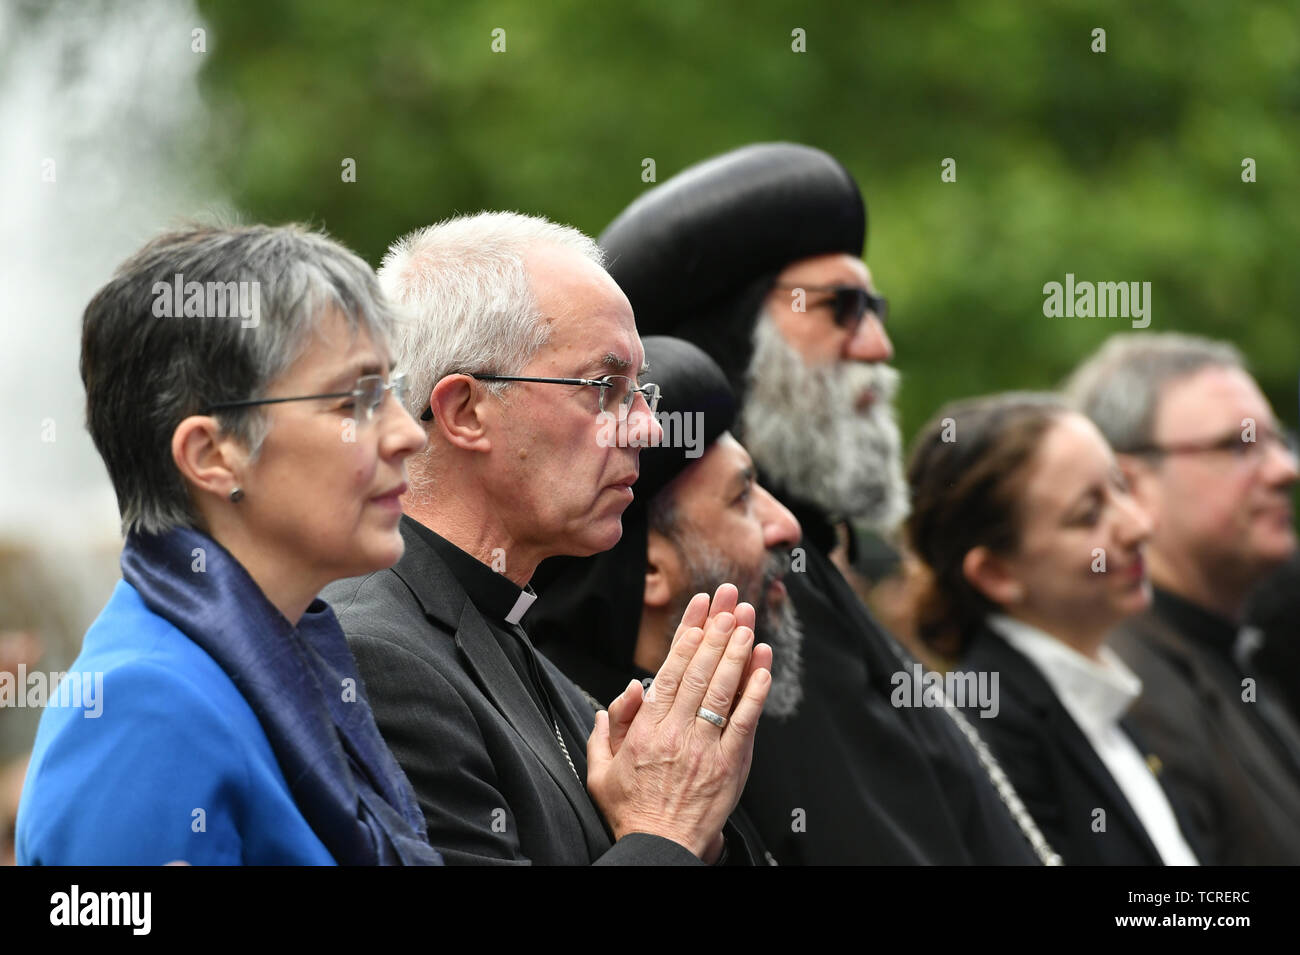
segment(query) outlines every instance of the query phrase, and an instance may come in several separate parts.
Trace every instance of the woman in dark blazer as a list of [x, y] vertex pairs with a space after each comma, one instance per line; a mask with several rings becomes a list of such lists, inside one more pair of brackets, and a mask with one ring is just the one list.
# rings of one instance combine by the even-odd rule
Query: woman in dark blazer
[[927, 577], [916, 607], [919, 633], [940, 653], [958, 662], [950, 688], [991, 747], [1044, 835], [1066, 864], [1199, 864], [1198, 839], [1158, 782], [1159, 762], [1133, 735], [1123, 716], [1141, 690], [1141, 682], [1104, 643], [1114, 624], [1146, 607], [1151, 597], [1141, 551], [1151, 523], [1130, 498], [1108, 445], [1090, 422], [1050, 395], [1008, 394], [968, 400], [945, 407], [921, 433], [908, 464], [913, 507], [907, 526], [909, 543], [924, 565]]
[[64, 699], [43, 712], [17, 817], [17, 861], [28, 864], [436, 864], [413, 791], [377, 731], [356, 667], [333, 613], [316, 595], [326, 582], [390, 566], [403, 552], [398, 526], [406, 457], [424, 447], [422, 432], [400, 403], [401, 375], [389, 374], [388, 337], [394, 319], [367, 264], [326, 237], [296, 227], [195, 228], [160, 236], [127, 261], [91, 301], [84, 315], [81, 365], [89, 430], [114, 485], [123, 522], [122, 579], [86, 636]]

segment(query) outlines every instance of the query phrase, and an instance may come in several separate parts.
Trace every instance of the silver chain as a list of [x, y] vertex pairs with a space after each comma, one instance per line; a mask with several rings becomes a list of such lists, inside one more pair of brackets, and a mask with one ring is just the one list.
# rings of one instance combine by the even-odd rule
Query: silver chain
[[[949, 716], [972, 748], [999, 797], [1043, 866], [1063, 866], [1064, 862], [1061, 856], [1053, 850], [994, 755], [976, 729], [962, 713], [953, 706], [943, 689], [935, 686], [944, 712]], [[900, 662], [909, 667], [915, 662], [897, 641], [888, 638], [891, 649]], [[918, 685], [917, 692], [923, 692]]]
[[559, 728], [558, 722], [553, 720], [553, 728], [560, 748], [567, 762], [574, 774], [580, 785], [583, 785], [583, 781], [577, 770], [575, 765], [572, 760]]
[[995, 757], [975, 728], [963, 714], [950, 704], [946, 696], [941, 693], [944, 710], [969, 742], [1001, 799], [1044, 866], [1064, 866], [1063, 858], [1054, 851], [1039, 828]]

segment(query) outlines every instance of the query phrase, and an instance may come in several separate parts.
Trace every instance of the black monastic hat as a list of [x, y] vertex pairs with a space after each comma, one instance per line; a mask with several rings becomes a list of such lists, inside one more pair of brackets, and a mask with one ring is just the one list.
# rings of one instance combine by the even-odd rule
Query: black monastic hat
[[865, 248], [867, 213], [857, 182], [837, 160], [822, 150], [794, 143], [763, 143], [746, 146], [695, 164], [639, 197], [608, 226], [598, 240], [607, 254], [608, 269], [631, 302], [641, 335], [669, 334], [697, 343], [720, 364], [737, 395], [745, 393], [744, 377], [752, 352], [752, 329], [758, 310], [776, 275], [793, 261], [837, 251], [861, 257]]

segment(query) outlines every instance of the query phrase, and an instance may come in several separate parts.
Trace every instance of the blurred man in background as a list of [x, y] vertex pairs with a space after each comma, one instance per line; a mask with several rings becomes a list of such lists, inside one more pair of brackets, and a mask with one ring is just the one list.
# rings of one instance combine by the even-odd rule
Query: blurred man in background
[[1156, 520], [1146, 553], [1155, 594], [1151, 609], [1122, 625], [1114, 646], [1142, 680], [1145, 688], [1130, 716], [1162, 763], [1164, 782], [1198, 813], [1201, 827], [1222, 837], [1215, 857], [1231, 864], [1300, 863], [1300, 730], [1270, 672], [1259, 665], [1262, 631], [1245, 625], [1245, 613], [1252, 591], [1297, 551], [1290, 494], [1300, 474], [1293, 440], [1280, 431], [1271, 408], [1233, 345], [1179, 334], [1130, 333], [1114, 336], [1073, 374], [1066, 391], [1111, 442], [1136, 499]]

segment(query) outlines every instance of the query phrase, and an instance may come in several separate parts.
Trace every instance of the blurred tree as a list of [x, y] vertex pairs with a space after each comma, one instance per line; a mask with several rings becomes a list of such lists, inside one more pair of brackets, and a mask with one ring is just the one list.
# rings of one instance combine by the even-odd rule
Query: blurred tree
[[[867, 259], [894, 308], [891, 329], [907, 382], [899, 406], [906, 435], [950, 397], [1008, 388], [1053, 386], [1126, 319], [1044, 317], [1042, 285], [1065, 278], [1152, 282], [1151, 330], [1182, 330], [1231, 339], [1245, 351], [1281, 417], [1294, 424], [1300, 349], [1300, 274], [1289, 261], [1300, 240], [1300, 205], [1293, 201], [1300, 150], [1300, 31], [1293, 4], [1277, 0], [1249, 5], [1064, 1], [1056, 4], [858, 2], [835, 0], [804, 11], [770, 0], [734, 5], [502, 0], [486, 6], [431, 1], [379, 7], [328, 0], [223, 0], [200, 4], [210, 27], [205, 90], [218, 116], [209, 154], [234, 201], [257, 220], [309, 220], [324, 226], [376, 264], [395, 236], [456, 212], [502, 207], [546, 214], [595, 234], [644, 188], [641, 160], [653, 157], [660, 182], [696, 160], [753, 140], [795, 140], [829, 149], [856, 174], [867, 195], [872, 222]], [[941, 182], [941, 160], [956, 159], [956, 182]], [[341, 181], [343, 159], [356, 159], [356, 183]], [[1242, 182], [1242, 160], [1257, 163], [1257, 182]], [[806, 53], [791, 50], [794, 29], [806, 31]], [[1105, 30], [1106, 52], [1092, 52], [1097, 27]], [[497, 28], [504, 30], [505, 52], [491, 48]]]

